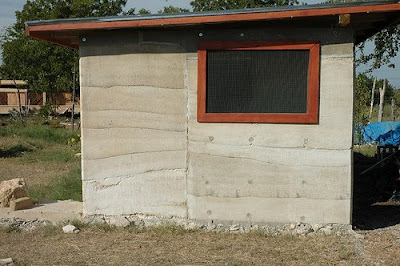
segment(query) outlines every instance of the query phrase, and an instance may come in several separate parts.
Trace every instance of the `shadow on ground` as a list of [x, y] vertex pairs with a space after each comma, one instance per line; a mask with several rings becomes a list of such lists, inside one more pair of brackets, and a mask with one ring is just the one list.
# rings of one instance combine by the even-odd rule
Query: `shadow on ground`
[[22, 155], [26, 152], [29, 152], [33, 150], [29, 148], [19, 144], [20, 145], [15, 145], [11, 147], [3, 149], [4, 148], [0, 148], [0, 158], [7, 158], [18, 157]]
[[399, 171], [397, 166], [391, 163], [386, 164], [382, 167], [379, 167], [363, 175], [359, 174], [377, 162], [375, 158], [367, 157], [355, 152], [354, 157], [354, 176], [353, 199], [353, 226], [355, 229], [366, 230], [370, 230], [392, 226], [400, 223], [400, 207], [389, 201], [393, 191], [397, 189], [395, 180], [399, 177]]

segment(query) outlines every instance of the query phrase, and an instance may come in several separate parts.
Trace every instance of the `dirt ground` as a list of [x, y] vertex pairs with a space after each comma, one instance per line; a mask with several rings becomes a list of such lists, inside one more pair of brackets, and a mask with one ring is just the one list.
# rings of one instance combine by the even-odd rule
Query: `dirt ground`
[[[55, 177], [60, 176], [68, 172], [77, 162], [69, 162], [54, 160], [47, 158], [40, 158], [48, 155], [46, 154], [40, 154], [41, 151], [37, 151], [32, 155], [32, 151], [20, 151], [21, 155], [28, 154], [29, 156], [24, 157], [19, 155], [7, 157], [5, 156], [0, 156], [0, 181], [16, 178], [24, 178], [29, 185], [33, 185], [46, 184]], [[0, 137], [0, 148], [20, 145], [21, 143], [29, 147], [25, 141], [17, 137], [12, 138], [10, 137]], [[53, 145], [52, 147], [44, 149], [46, 153], [52, 153], [56, 154], [57, 150], [66, 149], [61, 145]]]
[[[33, 145], [31, 150], [27, 151], [21, 150], [22, 151], [16, 150], [15, 153], [20, 153], [10, 156], [0, 156], [0, 181], [13, 179], [14, 178], [24, 178], [29, 186], [47, 184], [56, 177], [66, 174], [69, 170], [77, 164], [75, 161], [63, 161], [58, 158], [52, 158], [51, 154], [57, 154], [58, 151], [65, 150], [65, 146], [54, 144], [52, 146], [44, 148], [43, 150], [38, 150]], [[18, 145], [23, 145], [23, 148], [27, 147], [31, 147], [25, 140], [19, 137], [0, 137], [0, 149], [6, 147], [18, 147]]]
[[358, 153], [354, 153], [354, 160], [353, 209], [353, 229], [365, 237], [359, 241], [362, 248], [361, 256], [367, 264], [378, 265], [400, 265], [400, 257], [398, 253], [400, 246], [400, 208], [399, 203], [388, 200], [392, 195], [393, 190], [399, 189], [399, 184], [395, 181], [399, 176], [399, 167], [392, 163], [389, 163], [362, 175], [361, 173], [377, 162], [376, 158], [364, 156]]
[[366, 231], [361, 233], [366, 237], [361, 241], [363, 249], [363, 259], [371, 265], [400, 265], [400, 258], [399, 254], [400, 244], [400, 225], [395, 225], [395, 226], [384, 228]]
[[67, 173], [73, 164], [62, 164], [51, 162], [36, 164], [27, 163], [25, 164], [21, 164], [16, 168], [16, 164], [7, 159], [0, 158], [0, 181], [7, 180], [15, 178], [24, 178], [28, 184], [30, 186], [48, 183], [50, 179], [51, 181], [54, 177], [63, 175]]
[[84, 229], [79, 234], [65, 234], [61, 232], [61, 227], [36, 230], [32, 232], [0, 232], [0, 258], [12, 257], [18, 264], [39, 265], [197, 265], [334, 265], [340, 264], [347, 265], [356, 265], [362, 258], [358, 256], [355, 250], [355, 244], [348, 239], [334, 236], [318, 237], [279, 236], [269, 237], [258, 234], [243, 234], [233, 235], [221, 233], [189, 232], [178, 229], [153, 229], [143, 232], [126, 229], [103, 230], [104, 228], [91, 227]]
[[198, 231], [189, 232], [178, 229], [165, 228], [151, 229], [141, 232], [134, 229], [114, 229], [98, 227], [87, 227], [77, 234], [64, 234], [60, 227], [46, 227], [30, 232], [11, 232], [4, 230], [0, 231], [0, 258], [13, 258], [16, 265], [400, 265], [400, 258], [397, 254], [400, 247], [400, 226], [368, 231], [359, 231], [360, 237], [348, 236], [265, 236], [258, 233], [242, 234], [210, 233]]

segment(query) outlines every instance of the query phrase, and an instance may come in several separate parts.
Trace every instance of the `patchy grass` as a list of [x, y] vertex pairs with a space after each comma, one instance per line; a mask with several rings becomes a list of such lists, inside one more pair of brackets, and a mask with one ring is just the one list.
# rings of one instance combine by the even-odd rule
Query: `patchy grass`
[[18, 157], [28, 152], [33, 150], [31, 148], [26, 146], [27, 145], [20, 144], [16, 144], [18, 145], [13, 145], [8, 147], [2, 148], [0, 148], [0, 158], [7, 158]]
[[43, 123], [43, 119], [33, 118], [23, 123], [18, 121], [5, 120], [0, 127], [0, 181], [23, 177], [28, 185], [30, 196], [36, 199], [59, 200], [66, 199], [81, 200], [82, 196], [82, 189], [80, 169], [80, 158], [75, 155], [80, 152], [79, 144], [75, 143], [72, 145], [69, 143], [71, 139], [78, 139], [79, 132], [57, 127], [56, 122], [48, 123]]
[[25, 163], [40, 162], [74, 162], [79, 161], [80, 158], [76, 156], [77, 152], [76, 150], [65, 148], [65, 145], [53, 145], [47, 147], [43, 149], [37, 149], [35, 153], [28, 153], [24, 156], [20, 158], [20, 161]]
[[67, 200], [69, 199], [77, 201], [82, 201], [82, 189], [81, 170], [78, 166], [67, 173], [67, 174], [53, 180], [48, 184], [31, 186], [29, 190], [30, 197], [37, 200]]
[[[391, 108], [390, 104], [385, 103], [383, 113], [382, 121], [392, 121], [391, 112]], [[379, 104], [375, 104], [373, 108], [372, 116], [370, 120], [368, 121], [373, 122], [377, 122], [378, 120], [378, 118]], [[395, 118], [398, 122], [399, 119], [399, 116], [398, 111], [396, 110], [395, 114]], [[397, 110], [397, 106], [396, 108]], [[369, 109], [368, 110], [369, 112]]]
[[364, 260], [354, 252], [354, 243], [344, 237], [332, 236], [299, 237], [295, 236], [267, 236], [259, 234], [243, 234], [209, 233], [201, 231], [186, 231], [179, 227], [165, 226], [133, 230], [129, 228], [110, 228], [106, 229], [96, 226], [81, 227], [81, 232], [77, 234], [63, 234], [60, 226], [56, 227], [48, 227], [30, 232], [0, 232], [0, 257], [11, 257], [22, 264], [35, 265], [127, 265], [271, 265], [358, 265], [363, 264]]
[[0, 136], [5, 137], [9, 136], [13, 137], [17, 136], [25, 139], [36, 140], [41, 140], [46, 142], [50, 142], [62, 144], [67, 144], [69, 139], [76, 136], [78, 132], [75, 132], [61, 128], [57, 128], [47, 125], [37, 124], [38, 121], [34, 120], [28, 120], [25, 122], [8, 122], [6, 126], [0, 127]]
[[361, 154], [367, 157], [371, 157], [369, 158], [375, 157], [376, 151], [376, 145], [373, 145], [367, 144], [365, 145], [355, 145], [353, 148], [354, 152], [360, 153]]

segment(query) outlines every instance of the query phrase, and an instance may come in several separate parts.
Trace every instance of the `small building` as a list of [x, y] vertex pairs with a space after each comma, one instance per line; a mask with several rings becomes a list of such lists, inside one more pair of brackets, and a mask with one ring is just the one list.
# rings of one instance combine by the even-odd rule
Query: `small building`
[[[6, 105], [19, 106], [19, 101], [24, 106], [27, 102], [27, 89], [22, 89], [28, 84], [24, 81], [20, 80], [0, 80], [0, 105]], [[18, 96], [18, 90], [20, 94], [19, 98]]]
[[307, 5], [209, 12], [55, 20], [27, 22], [26, 32], [28, 36], [79, 50], [80, 60], [83, 197], [85, 215], [120, 215], [138, 214], [186, 218], [197, 221], [262, 223], [271, 222], [283, 223], [295, 221], [350, 224], [352, 215], [353, 136], [354, 46], [388, 26], [398, 22], [400, 17], [400, 4], [396, 1], [369, 1], [356, 3]]
[[[63, 114], [70, 112], [73, 104], [72, 97], [72, 93], [65, 92], [57, 93], [51, 93], [48, 95], [44, 92], [36, 92], [28, 91], [27, 86], [27, 82], [22, 80], [0, 80], [0, 115], [8, 114], [14, 110], [19, 110], [20, 107], [27, 111], [28, 110], [38, 110], [48, 101], [53, 105], [57, 106], [56, 110], [58, 114]], [[78, 104], [75, 105], [75, 113], [79, 113], [80, 109], [79, 100], [75, 99]]]
[[38, 108], [45, 103], [46, 97], [46, 93], [39, 93], [31, 92], [26, 89], [27, 83], [22, 80], [0, 80], [0, 114], [9, 114], [10, 111], [15, 110], [19, 110], [20, 106], [24, 108]]

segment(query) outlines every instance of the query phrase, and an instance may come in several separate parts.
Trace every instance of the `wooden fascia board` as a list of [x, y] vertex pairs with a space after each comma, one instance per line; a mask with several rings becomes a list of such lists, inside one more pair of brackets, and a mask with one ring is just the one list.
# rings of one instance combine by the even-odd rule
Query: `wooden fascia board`
[[111, 29], [136, 28], [174, 26], [197, 25], [202, 24], [225, 23], [247, 21], [253, 21], [285, 19], [308, 17], [328, 16], [344, 14], [370, 13], [381, 12], [391, 12], [400, 10], [400, 3], [392, 4], [346, 7], [338, 7], [317, 9], [282, 11], [255, 13], [214, 15], [210, 15], [187, 17], [165, 18], [134, 20], [113, 21], [91, 22], [75, 22], [55, 24], [39, 25], [26, 26], [26, 35], [71, 48], [78, 49], [76, 45], [65, 43], [55, 38], [50, 38], [46, 33], [50, 32], [75, 31]]
[[43, 34], [30, 32], [29, 36], [36, 39], [41, 40], [59, 45], [67, 48], [71, 48], [77, 50], [79, 50], [79, 45], [72, 44], [70, 43], [64, 42], [56, 38], [50, 37], [47, 36]]
[[349, 14], [375, 12], [387, 12], [400, 10], [400, 3], [394, 4], [368, 6], [346, 7], [340, 7], [321, 9], [282, 11], [258, 13], [254, 13], [223, 15], [216, 15], [192, 17], [163, 18], [157, 19], [130, 20], [124, 21], [83, 22], [41, 25], [27, 26], [27, 34], [29, 37], [32, 32], [57, 31], [88, 30], [127, 28], [156, 27], [165, 26], [192, 25], [199, 24], [233, 22], [261, 20], [307, 17], [324, 16], [345, 14]]

